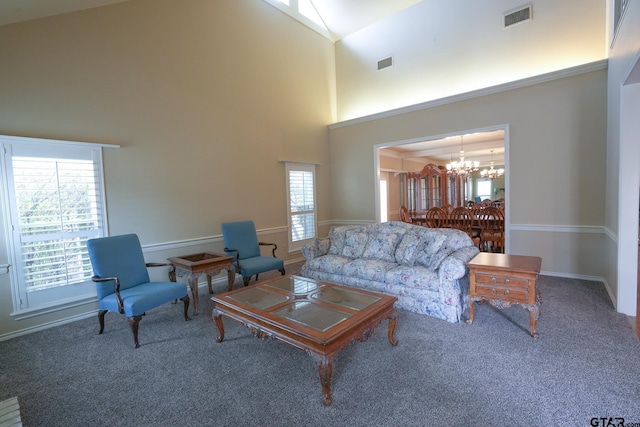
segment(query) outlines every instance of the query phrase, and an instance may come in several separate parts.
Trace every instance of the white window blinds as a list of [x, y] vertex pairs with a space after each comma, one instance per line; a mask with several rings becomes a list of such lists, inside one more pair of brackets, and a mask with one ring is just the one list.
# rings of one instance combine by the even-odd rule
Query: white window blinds
[[89, 144], [63, 145], [19, 141], [21, 143], [3, 143], [3, 161], [9, 211], [9, 227], [12, 236], [13, 276], [16, 282], [14, 295], [16, 310], [31, 309], [41, 306], [95, 294], [94, 286], [91, 282], [92, 270], [86, 246], [87, 239], [105, 235], [105, 211], [102, 180], [102, 159], [100, 146], [94, 147]]
[[308, 240], [314, 238], [316, 234], [316, 213], [315, 190], [315, 166], [307, 164], [287, 163], [288, 208], [290, 233], [289, 232], [290, 250], [300, 249], [303, 244]]

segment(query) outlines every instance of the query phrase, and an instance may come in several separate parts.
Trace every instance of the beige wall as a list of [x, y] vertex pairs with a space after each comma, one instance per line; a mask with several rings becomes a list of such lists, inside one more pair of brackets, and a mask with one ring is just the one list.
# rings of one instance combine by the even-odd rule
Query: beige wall
[[[537, 0], [533, 3], [533, 20], [504, 29], [502, 25], [503, 13], [527, 3], [508, 0], [474, 1], [461, 0], [424, 0], [347, 37], [336, 43], [337, 67], [338, 119], [342, 121], [496, 85], [591, 62], [606, 58], [606, 25], [605, 16], [606, 2], [602, 0]], [[377, 71], [377, 61], [393, 56], [394, 66]]]
[[[333, 176], [332, 199], [334, 219], [375, 220], [375, 201], [374, 146], [436, 135], [508, 126], [506, 141], [508, 184], [507, 188], [509, 236], [508, 247], [511, 253], [542, 256], [544, 271], [557, 274], [600, 278], [604, 276], [602, 245], [604, 238], [604, 199], [607, 75], [606, 69], [601, 65], [596, 70], [546, 82], [405, 113], [381, 115], [331, 126], [330, 137]], [[549, 251], [561, 246], [571, 251]]]
[[[278, 254], [286, 259], [299, 258], [300, 254], [287, 254], [284, 159], [317, 163], [318, 220], [326, 223], [331, 217], [330, 192], [330, 164], [327, 123], [335, 121], [334, 44], [262, 1], [136, 0], [110, 6], [0, 27], [0, 134], [118, 144], [122, 148], [105, 150], [104, 162], [110, 234], [138, 233], [143, 245], [153, 249], [169, 244], [170, 251], [153, 251], [149, 256], [163, 258], [197, 249], [188, 245], [191, 239], [219, 240], [221, 222], [253, 218], [259, 230], [279, 246]], [[88, 306], [19, 321], [9, 316], [12, 310], [9, 275], [0, 275], [0, 335], [85, 312]], [[5, 238], [0, 243], [0, 264], [8, 263]]]

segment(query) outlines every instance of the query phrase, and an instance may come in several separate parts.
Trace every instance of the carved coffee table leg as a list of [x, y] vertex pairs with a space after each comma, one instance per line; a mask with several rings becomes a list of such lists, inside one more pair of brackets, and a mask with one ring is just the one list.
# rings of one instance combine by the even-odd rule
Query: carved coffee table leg
[[218, 336], [215, 341], [219, 343], [223, 341], [224, 337], [224, 327], [222, 319], [222, 314], [216, 310], [214, 309], [212, 313], [213, 320], [215, 321], [217, 327], [219, 332], [219, 336]]
[[323, 402], [325, 406], [329, 406], [332, 402], [331, 391], [330, 392], [332, 373], [333, 363], [331, 358], [325, 357], [318, 357], [317, 361], [319, 374], [322, 387], [323, 396], [324, 398]]
[[398, 317], [398, 312], [395, 310], [393, 310], [389, 318], [388, 323], [389, 321], [388, 328], [388, 339], [391, 345], [395, 346], [398, 345], [399, 341], [394, 338], [394, 332]]

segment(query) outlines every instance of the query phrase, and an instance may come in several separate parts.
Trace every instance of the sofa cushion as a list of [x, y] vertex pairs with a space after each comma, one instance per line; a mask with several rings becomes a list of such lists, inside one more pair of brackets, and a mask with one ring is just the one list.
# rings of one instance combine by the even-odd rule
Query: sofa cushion
[[329, 234], [330, 243], [329, 254], [334, 255], [341, 255], [343, 250], [346, 231], [346, 228], [342, 227], [332, 227]]
[[371, 233], [369, 239], [362, 256], [364, 258], [369, 258], [381, 260], [389, 262], [395, 262], [395, 253], [397, 244], [400, 239], [400, 235], [395, 233]]
[[307, 261], [305, 268], [308, 270], [317, 271], [333, 274], [343, 274], [343, 266], [353, 261], [349, 258], [344, 257], [337, 255], [326, 255], [324, 256], [318, 257]]
[[421, 266], [412, 266], [399, 265], [387, 271], [384, 280], [387, 284], [393, 284], [401, 288], [416, 289], [415, 292], [406, 291], [415, 296], [416, 292], [419, 294], [420, 290], [428, 290], [438, 292], [438, 288], [440, 283], [437, 272], [435, 272], [431, 269]]
[[379, 282], [384, 282], [387, 271], [397, 266], [397, 264], [380, 260], [368, 259], [361, 258], [352, 261], [344, 265], [342, 272], [344, 276], [356, 279], [361, 279]]
[[446, 237], [445, 235], [434, 230], [430, 233], [424, 233], [417, 243], [414, 255], [414, 265], [420, 265], [429, 268], [433, 270], [437, 269], [442, 260], [449, 254], [441, 250]]
[[346, 257], [353, 258], [361, 258], [368, 242], [370, 233], [356, 230], [347, 230], [345, 236], [344, 242], [344, 246], [342, 250], [342, 255]]
[[395, 253], [395, 259], [396, 263], [411, 266], [414, 262], [414, 256], [417, 245], [420, 238], [414, 234], [405, 234], [397, 246]]

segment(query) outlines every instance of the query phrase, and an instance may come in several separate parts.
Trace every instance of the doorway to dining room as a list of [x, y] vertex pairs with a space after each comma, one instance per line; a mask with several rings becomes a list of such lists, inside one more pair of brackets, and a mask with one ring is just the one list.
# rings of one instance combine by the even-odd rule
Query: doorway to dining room
[[[503, 204], [505, 216], [505, 249], [508, 248], [509, 187], [508, 146], [508, 124], [499, 126], [455, 132], [387, 143], [374, 146], [374, 157], [376, 176], [376, 221], [381, 222], [385, 217], [390, 221], [400, 221], [400, 207], [409, 208], [413, 215], [418, 215], [428, 207], [437, 206], [452, 208], [487, 198], [494, 199]], [[447, 164], [461, 161], [464, 155], [464, 161], [478, 162], [478, 170], [469, 174], [462, 179], [446, 172]], [[425, 169], [434, 170], [433, 176], [429, 179], [417, 180], [414, 188], [414, 181], [406, 178], [410, 175]], [[481, 175], [481, 171], [488, 171], [491, 167], [502, 170], [502, 175], [491, 179]], [[410, 194], [418, 194], [418, 200], [413, 199]]]

